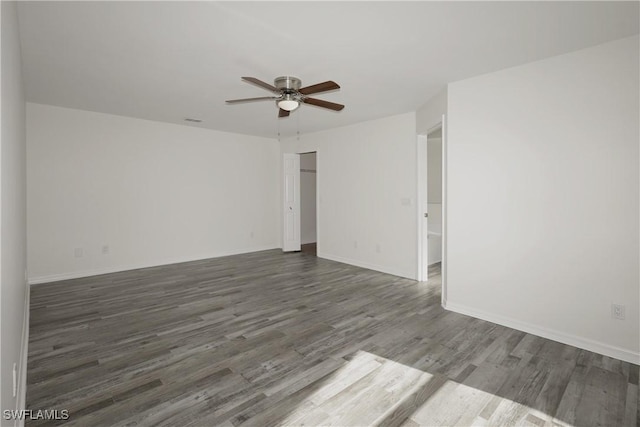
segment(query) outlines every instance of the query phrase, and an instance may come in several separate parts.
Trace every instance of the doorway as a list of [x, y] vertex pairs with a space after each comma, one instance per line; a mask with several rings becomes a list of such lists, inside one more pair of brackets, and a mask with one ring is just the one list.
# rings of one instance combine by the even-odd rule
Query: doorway
[[427, 272], [427, 280], [440, 275], [442, 258], [442, 222], [443, 218], [442, 199], [442, 128], [440, 127], [427, 134], [427, 189], [425, 206], [427, 215], [424, 219], [423, 232], [427, 234], [424, 237], [427, 243], [425, 265]]
[[300, 153], [300, 223], [301, 251], [308, 254], [317, 255], [317, 152]]
[[443, 114], [442, 121], [429, 129], [426, 133], [417, 136], [417, 168], [418, 172], [417, 195], [417, 222], [418, 233], [417, 244], [418, 264], [417, 279], [441, 287], [442, 304], [446, 307], [446, 278], [447, 272], [446, 251], [446, 213], [447, 209], [446, 158], [447, 151], [445, 118]]

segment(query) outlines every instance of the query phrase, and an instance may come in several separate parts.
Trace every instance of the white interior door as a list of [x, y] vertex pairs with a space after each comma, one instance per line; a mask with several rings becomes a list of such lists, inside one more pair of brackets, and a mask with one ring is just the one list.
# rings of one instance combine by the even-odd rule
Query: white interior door
[[300, 251], [301, 247], [300, 226], [300, 158], [299, 154], [284, 153], [283, 159], [283, 251], [287, 252], [296, 251]]
[[428, 245], [427, 240], [428, 224], [425, 215], [428, 211], [426, 210], [428, 185], [427, 178], [427, 135], [417, 135], [417, 197], [416, 210], [418, 235], [417, 244], [417, 280], [422, 281], [426, 281], [428, 277]]

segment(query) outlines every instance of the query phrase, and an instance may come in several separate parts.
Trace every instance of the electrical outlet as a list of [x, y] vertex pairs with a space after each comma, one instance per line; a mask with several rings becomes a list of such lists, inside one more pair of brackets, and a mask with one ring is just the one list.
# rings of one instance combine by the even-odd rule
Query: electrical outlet
[[109, 245], [103, 245], [102, 248], [102, 254], [104, 255], [109, 254]]
[[381, 248], [380, 244], [376, 244], [376, 251], [377, 253], [381, 253]]
[[83, 248], [79, 247], [74, 249], [74, 254], [75, 258], [82, 258], [84, 254], [83, 252]]
[[354, 249], [357, 249], [358, 247], [358, 242], [356, 241], [354, 241], [353, 244]]
[[254, 231], [251, 231], [250, 234], [250, 238], [253, 239], [254, 237]]
[[626, 309], [625, 305], [619, 304], [612, 304], [611, 307], [611, 314], [612, 318], [616, 319], [623, 320], [625, 319]]

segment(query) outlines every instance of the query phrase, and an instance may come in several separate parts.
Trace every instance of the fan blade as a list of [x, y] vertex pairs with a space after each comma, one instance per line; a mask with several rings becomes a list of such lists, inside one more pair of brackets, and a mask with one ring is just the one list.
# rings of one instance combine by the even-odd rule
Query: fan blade
[[340, 86], [336, 83], [332, 81], [325, 81], [327, 82], [320, 83], [310, 86], [305, 87], [298, 90], [299, 93], [306, 95], [340, 89]]
[[314, 98], [304, 98], [303, 97], [302, 102], [320, 107], [338, 111], [342, 110], [344, 107], [344, 105], [339, 104], [326, 101]]
[[241, 77], [242, 80], [253, 84], [263, 88], [272, 92], [279, 92], [278, 89], [271, 85], [256, 78], [252, 77]]
[[290, 115], [290, 111], [285, 110], [283, 109], [279, 109], [279, 112], [278, 117], [280, 118], [284, 117], [288, 117]]
[[228, 100], [224, 101], [229, 104], [239, 103], [250, 102], [266, 100], [275, 100], [279, 98], [280, 97], [258, 97], [254, 98], [250, 98], [240, 99]]

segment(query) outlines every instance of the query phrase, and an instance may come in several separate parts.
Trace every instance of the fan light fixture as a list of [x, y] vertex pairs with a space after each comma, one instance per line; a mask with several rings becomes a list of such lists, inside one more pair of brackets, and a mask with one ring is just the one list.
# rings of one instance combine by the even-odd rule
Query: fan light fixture
[[267, 100], [274, 101], [279, 110], [278, 113], [278, 118], [288, 117], [291, 111], [295, 110], [302, 104], [309, 104], [318, 107], [340, 112], [344, 107], [344, 105], [310, 97], [308, 95], [341, 89], [339, 85], [332, 81], [328, 81], [305, 87], [301, 87], [301, 79], [289, 76], [283, 76], [275, 78], [273, 85], [270, 84], [253, 77], [241, 77], [242, 80], [260, 87], [272, 93], [272, 96], [227, 100], [226, 104], [233, 104]]
[[299, 102], [293, 98], [291, 94], [285, 94], [284, 99], [281, 100], [277, 102], [278, 107], [286, 111], [292, 111], [299, 107]]

